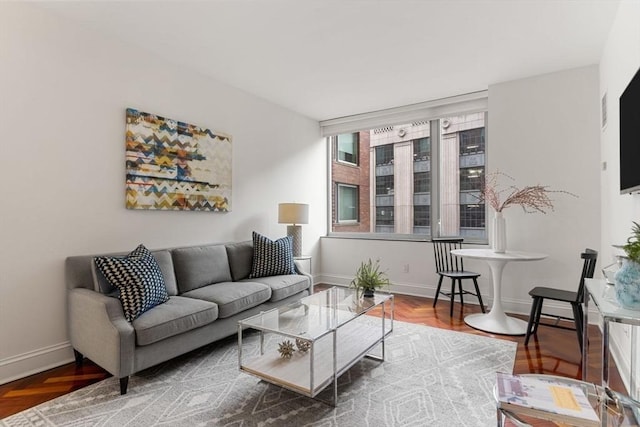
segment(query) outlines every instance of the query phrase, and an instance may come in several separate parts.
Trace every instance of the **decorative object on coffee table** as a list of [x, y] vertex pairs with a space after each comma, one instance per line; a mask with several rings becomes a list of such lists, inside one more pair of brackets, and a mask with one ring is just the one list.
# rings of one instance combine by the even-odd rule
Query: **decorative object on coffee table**
[[373, 297], [376, 289], [387, 287], [391, 284], [385, 272], [380, 270], [379, 259], [374, 262], [370, 259], [366, 262], [362, 262], [350, 284], [351, 287], [356, 289], [358, 294], [362, 293], [363, 297], [368, 298]]
[[617, 302], [624, 308], [632, 310], [640, 310], [640, 224], [634, 221], [632, 229], [632, 235], [627, 239], [627, 243], [622, 247], [627, 256], [623, 261], [623, 265], [615, 274], [614, 278], [615, 294]]
[[278, 211], [278, 222], [282, 224], [291, 224], [287, 226], [287, 235], [292, 236], [293, 240], [293, 257], [300, 257], [302, 250], [302, 233], [300, 224], [307, 224], [308, 222], [309, 204], [293, 203], [280, 203]]
[[297, 337], [295, 341], [297, 349], [302, 353], [306, 352], [310, 349], [311, 343], [310, 341], [305, 340], [298, 338]]
[[280, 342], [278, 347], [278, 351], [280, 354], [281, 358], [288, 359], [290, 359], [295, 351], [293, 344], [290, 340], [286, 340], [282, 342]]

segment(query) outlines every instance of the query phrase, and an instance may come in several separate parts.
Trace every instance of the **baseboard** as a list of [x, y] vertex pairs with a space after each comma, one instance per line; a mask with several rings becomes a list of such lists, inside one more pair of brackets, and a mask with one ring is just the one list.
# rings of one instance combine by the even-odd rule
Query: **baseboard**
[[74, 361], [72, 348], [68, 341], [0, 360], [0, 384], [4, 384], [19, 379], [51, 369]]

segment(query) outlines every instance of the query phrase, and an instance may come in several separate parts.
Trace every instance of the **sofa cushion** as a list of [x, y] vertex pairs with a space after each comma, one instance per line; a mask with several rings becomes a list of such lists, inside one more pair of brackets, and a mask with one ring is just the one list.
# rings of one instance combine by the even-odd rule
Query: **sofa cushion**
[[[177, 295], [178, 291], [176, 279], [170, 251], [166, 250], [151, 251], [151, 253], [156, 260], [163, 276], [168, 295]], [[113, 287], [96, 266], [92, 258], [91, 267], [91, 271], [95, 290], [106, 295], [111, 295], [117, 292], [117, 288]], [[113, 254], [109, 256], [126, 256], [122, 253], [120, 254]]]
[[99, 256], [94, 259], [95, 264], [110, 284], [118, 289], [118, 297], [122, 304], [125, 317], [130, 323], [143, 313], [152, 308], [167, 301], [169, 297], [165, 285], [163, 275], [157, 262], [149, 250], [143, 245], [139, 245], [136, 249], [126, 256]]
[[206, 246], [189, 247], [174, 249], [172, 252], [173, 261], [180, 294], [211, 284], [221, 282], [232, 281], [231, 276], [226, 249], [224, 245], [210, 245]]
[[279, 276], [274, 276], [251, 279], [247, 279], [247, 281], [254, 281], [269, 286], [271, 289], [271, 296], [270, 301], [274, 302], [282, 300], [290, 296], [300, 292], [310, 287], [309, 278], [303, 275], [277, 275]]
[[218, 308], [216, 304], [212, 302], [177, 296], [171, 296], [167, 302], [152, 309], [146, 312], [132, 322], [136, 335], [136, 343], [140, 346], [148, 345], [208, 324], [214, 321], [218, 318]]
[[253, 237], [253, 259], [251, 272], [248, 278], [253, 278], [279, 275], [294, 274], [296, 273], [292, 249], [292, 236], [287, 236], [274, 241], [254, 231], [252, 235]]
[[162, 272], [165, 283], [166, 290], [169, 296], [176, 295], [178, 294], [177, 282], [176, 280], [173, 263], [170, 251], [166, 250], [160, 250], [156, 251], [150, 251], [156, 260]]
[[216, 303], [219, 311], [218, 318], [226, 318], [243, 311], [261, 304], [269, 300], [271, 296], [271, 288], [264, 284], [253, 282], [222, 282], [196, 289], [183, 294], [181, 296], [199, 299]]
[[251, 240], [242, 242], [227, 244], [226, 248], [232, 277], [233, 281], [237, 281], [248, 278], [251, 272], [253, 256], [253, 244]]

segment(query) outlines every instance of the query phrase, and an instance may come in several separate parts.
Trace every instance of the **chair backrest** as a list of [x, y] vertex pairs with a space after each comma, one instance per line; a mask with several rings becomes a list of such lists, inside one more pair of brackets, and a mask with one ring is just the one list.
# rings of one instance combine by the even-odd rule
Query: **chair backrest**
[[584, 260], [577, 296], [577, 302], [582, 302], [584, 297], [584, 287], [586, 278], [593, 278], [597, 260], [598, 252], [594, 250], [588, 248], [581, 254], [581, 258]]
[[434, 250], [436, 269], [437, 272], [446, 271], [464, 271], [463, 258], [452, 255], [451, 250], [463, 248], [462, 247], [463, 238], [433, 238], [432, 241], [434, 246]]

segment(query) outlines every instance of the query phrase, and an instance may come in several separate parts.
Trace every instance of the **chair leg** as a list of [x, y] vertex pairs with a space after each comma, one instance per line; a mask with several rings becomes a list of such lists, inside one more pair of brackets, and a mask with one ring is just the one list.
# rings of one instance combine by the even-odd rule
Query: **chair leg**
[[438, 282], [437, 289], [435, 293], [435, 299], [434, 297], [433, 307], [435, 307], [438, 300], [438, 296], [439, 296], [443, 279], [444, 276], [441, 275]]
[[455, 283], [456, 283], [455, 279], [452, 278], [451, 286], [450, 305], [450, 317], [454, 316], [453, 315], [453, 307], [455, 296]]
[[482, 313], [486, 313], [485, 309], [480, 292], [477, 280], [474, 276], [473, 280], [476, 292], [477, 297], [482, 311]]
[[464, 293], [462, 287], [462, 279], [458, 279], [458, 289], [460, 300], [461, 305], [463, 308], [464, 304], [463, 295]]
[[581, 353], [583, 348], [583, 314], [582, 309], [580, 305], [576, 303], [572, 303], [573, 314], [575, 326]]
[[534, 297], [528, 322], [526, 332], [524, 344], [527, 347], [529, 339], [532, 334], [533, 330], [537, 327], [536, 320], [537, 307], [539, 303], [540, 299]]
[[539, 326], [541, 319], [541, 314], [543, 306], [544, 300], [544, 298], [538, 297], [539, 301], [537, 307], [537, 311], [536, 311], [534, 328], [532, 333], [535, 335]]

